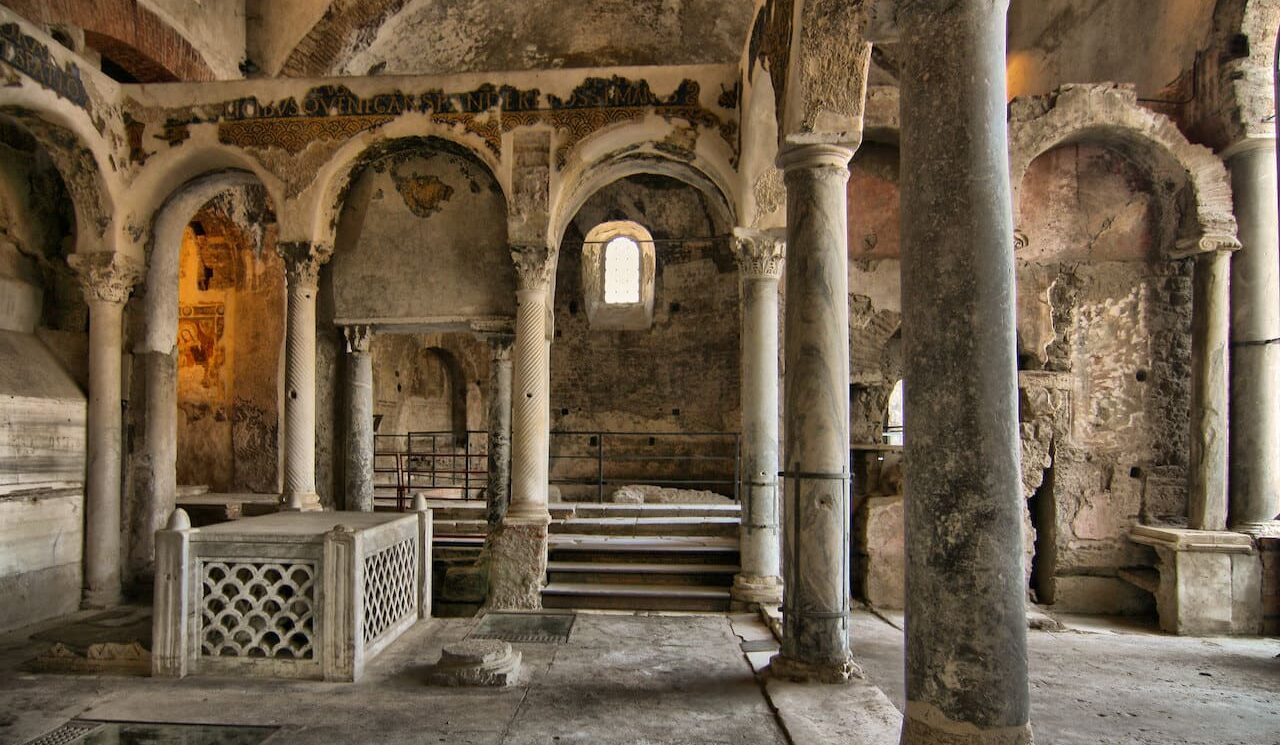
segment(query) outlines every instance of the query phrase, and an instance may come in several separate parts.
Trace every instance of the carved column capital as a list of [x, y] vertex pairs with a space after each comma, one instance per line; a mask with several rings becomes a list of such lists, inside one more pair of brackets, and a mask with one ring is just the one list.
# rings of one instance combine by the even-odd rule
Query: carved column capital
[[68, 263], [77, 274], [87, 302], [99, 301], [120, 304], [124, 303], [135, 285], [143, 276], [145, 268], [141, 262], [126, 256], [107, 251], [90, 253], [74, 254], [68, 257]]
[[351, 354], [363, 354], [369, 352], [370, 346], [374, 333], [371, 326], [367, 325], [348, 325], [343, 327], [344, 336], [346, 341], [347, 352]]
[[510, 361], [511, 357], [512, 349], [515, 339], [514, 334], [495, 334], [486, 334], [484, 337], [489, 345], [493, 361]]
[[783, 270], [786, 243], [784, 231], [769, 231], [741, 228], [734, 228], [734, 252], [740, 271], [745, 278], [780, 279]]
[[320, 267], [332, 257], [333, 247], [308, 241], [277, 242], [277, 252], [284, 259], [288, 288], [317, 289]]
[[518, 289], [525, 290], [545, 289], [549, 286], [553, 269], [555, 265], [555, 251], [544, 245], [511, 246], [511, 254], [516, 270]]

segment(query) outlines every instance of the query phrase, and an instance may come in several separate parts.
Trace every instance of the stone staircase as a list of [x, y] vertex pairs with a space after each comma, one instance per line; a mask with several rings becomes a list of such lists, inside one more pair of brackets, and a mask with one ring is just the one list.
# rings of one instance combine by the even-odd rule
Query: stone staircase
[[542, 593], [544, 608], [644, 610], [726, 611], [730, 604], [729, 590], [738, 567], [738, 539], [739, 509], [738, 505], [702, 504], [574, 504], [573, 515], [553, 519], [549, 541], [548, 582]]

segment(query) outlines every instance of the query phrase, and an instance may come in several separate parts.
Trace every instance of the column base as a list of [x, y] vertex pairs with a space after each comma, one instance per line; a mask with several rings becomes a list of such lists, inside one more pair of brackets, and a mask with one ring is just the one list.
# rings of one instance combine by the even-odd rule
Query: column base
[[783, 587], [781, 578], [776, 576], [755, 576], [739, 574], [734, 577], [731, 593], [731, 610], [744, 610], [756, 605], [777, 607], [781, 605], [783, 597]]
[[1033, 745], [1034, 739], [1030, 723], [1021, 726], [981, 729], [969, 722], [962, 722], [949, 719], [936, 707], [928, 703], [908, 701], [903, 722], [901, 745]]
[[496, 610], [534, 610], [542, 608], [541, 595], [547, 568], [547, 549], [549, 520], [523, 520], [510, 515], [490, 534], [486, 547], [489, 564], [489, 587], [486, 608]]
[[802, 683], [844, 684], [864, 677], [861, 669], [850, 656], [840, 660], [826, 661], [819, 663], [793, 659], [782, 654], [778, 654], [771, 659], [769, 669], [772, 676]]
[[110, 589], [98, 589], [84, 588], [80, 605], [82, 610], [98, 610], [119, 607], [123, 601], [123, 595], [120, 587]]
[[284, 512], [299, 512], [322, 511], [323, 509], [318, 494], [314, 493], [310, 493], [294, 492], [296, 493], [286, 494], [282, 496], [280, 503], [279, 511]]
[[1230, 530], [1236, 532], [1247, 534], [1254, 538], [1280, 538], [1280, 521], [1276, 520], [1269, 521], [1242, 523], [1230, 525]]

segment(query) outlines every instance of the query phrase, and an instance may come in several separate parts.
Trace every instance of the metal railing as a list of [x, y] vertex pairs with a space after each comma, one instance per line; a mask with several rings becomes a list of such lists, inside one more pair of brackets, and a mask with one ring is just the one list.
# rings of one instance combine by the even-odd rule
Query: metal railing
[[482, 499], [488, 483], [488, 433], [484, 431], [469, 431], [464, 434], [442, 432], [413, 432], [397, 435], [375, 435], [374, 476], [375, 505], [391, 500], [397, 511], [407, 510], [411, 495], [427, 491], [432, 498]]
[[559, 487], [565, 500], [578, 500], [593, 497], [598, 502], [604, 502], [612, 487], [635, 485], [710, 491], [738, 500], [741, 482], [740, 474], [741, 458], [740, 435], [733, 432], [621, 432], [599, 431], [551, 431], [549, 484]]

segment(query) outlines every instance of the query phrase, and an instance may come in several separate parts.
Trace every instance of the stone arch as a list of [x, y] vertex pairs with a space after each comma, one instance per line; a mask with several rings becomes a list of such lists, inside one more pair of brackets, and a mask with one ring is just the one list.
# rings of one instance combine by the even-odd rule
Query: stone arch
[[351, 40], [362, 32], [394, 14], [404, 7], [408, 0], [348, 0], [338, 3], [323, 15], [298, 43], [284, 62], [279, 72], [282, 76], [295, 77], [322, 76], [332, 70]]
[[348, 191], [367, 166], [385, 157], [419, 148], [434, 148], [470, 159], [482, 166], [503, 191], [504, 200], [510, 209], [510, 189], [500, 176], [504, 172], [500, 158], [490, 150], [481, 138], [461, 134], [445, 126], [431, 122], [426, 117], [406, 116], [376, 131], [363, 133], [347, 141], [319, 171], [308, 190], [313, 204], [309, 238], [319, 245], [332, 246]]
[[34, 23], [73, 25], [84, 30], [86, 43], [103, 53], [140, 82], [212, 81], [216, 76], [202, 55], [177, 31], [157, 15], [134, 0], [7, 0], [7, 6]]
[[464, 442], [467, 436], [468, 422], [468, 377], [458, 357], [449, 350], [439, 346], [431, 346], [424, 349], [423, 353], [436, 359], [446, 374], [448, 389], [451, 431], [456, 443]]
[[1184, 214], [1176, 236], [1178, 256], [1221, 248], [1238, 248], [1229, 176], [1221, 160], [1208, 148], [1190, 143], [1171, 119], [1139, 106], [1134, 87], [1116, 84], [1068, 85], [1047, 96], [1017, 99], [1010, 105], [1010, 170], [1015, 219], [1019, 213], [1022, 181], [1034, 159], [1058, 146], [1089, 142], [1119, 151], [1151, 175], [1153, 182], [1168, 184], [1176, 191], [1183, 191]]

